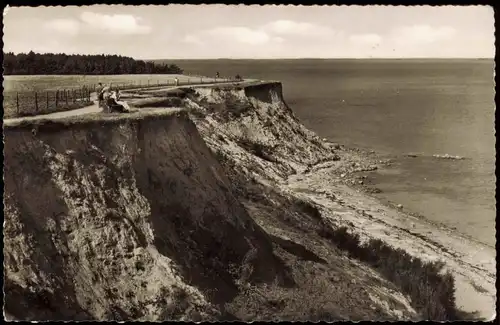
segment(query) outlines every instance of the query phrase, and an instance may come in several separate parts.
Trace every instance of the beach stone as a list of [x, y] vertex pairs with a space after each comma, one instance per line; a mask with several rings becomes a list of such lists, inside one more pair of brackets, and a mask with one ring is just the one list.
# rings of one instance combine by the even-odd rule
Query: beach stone
[[403, 205], [402, 204], [398, 204], [397, 207], [398, 209], [402, 209], [403, 207]]

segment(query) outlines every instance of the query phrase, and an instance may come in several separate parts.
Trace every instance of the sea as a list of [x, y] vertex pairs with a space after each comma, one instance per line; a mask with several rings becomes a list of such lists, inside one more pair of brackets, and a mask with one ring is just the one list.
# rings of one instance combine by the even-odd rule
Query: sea
[[[305, 125], [320, 136], [349, 147], [373, 150], [382, 157], [393, 160], [392, 165], [370, 174], [370, 182], [383, 191], [377, 195], [381, 200], [402, 205], [406, 209], [455, 230], [494, 248], [496, 207], [495, 192], [495, 108], [494, 61], [485, 59], [472, 60], [456, 59], [369, 59], [365, 60], [343, 59], [248, 60], [173, 60], [167, 62], [178, 64], [188, 74], [212, 76], [219, 72], [221, 76], [234, 76], [238, 74], [245, 78], [251, 78], [282, 81], [285, 101]], [[433, 155], [459, 156], [465, 159], [444, 159]]]

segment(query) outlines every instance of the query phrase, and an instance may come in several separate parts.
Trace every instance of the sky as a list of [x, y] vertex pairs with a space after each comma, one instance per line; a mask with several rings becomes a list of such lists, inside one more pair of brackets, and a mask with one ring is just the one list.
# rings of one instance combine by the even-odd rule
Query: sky
[[82, 54], [116, 54], [141, 59], [185, 59], [242, 58], [258, 59], [275, 58], [491, 58], [495, 57], [494, 34], [494, 9], [489, 6], [314, 6], [175, 5], [159, 6], [94, 5], [90, 6], [42, 7], [12, 7], [4, 9], [4, 52], [24, 52]]

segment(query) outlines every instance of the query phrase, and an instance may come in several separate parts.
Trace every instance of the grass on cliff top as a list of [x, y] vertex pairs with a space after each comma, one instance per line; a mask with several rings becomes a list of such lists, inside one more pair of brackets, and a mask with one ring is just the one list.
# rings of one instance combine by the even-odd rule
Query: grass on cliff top
[[47, 131], [54, 131], [88, 125], [97, 125], [114, 124], [126, 120], [135, 120], [158, 119], [175, 116], [181, 116], [186, 117], [187, 113], [179, 109], [172, 108], [163, 110], [159, 109], [153, 110], [141, 110], [131, 113], [99, 113], [89, 114], [53, 119], [48, 118], [30, 119], [12, 122], [4, 125], [5, 130], [30, 130], [35, 129], [40, 132]]

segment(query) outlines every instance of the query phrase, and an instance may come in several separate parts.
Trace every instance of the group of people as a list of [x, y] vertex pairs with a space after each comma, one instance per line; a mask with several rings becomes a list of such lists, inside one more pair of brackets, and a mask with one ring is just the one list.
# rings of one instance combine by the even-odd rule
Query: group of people
[[127, 102], [120, 100], [120, 90], [111, 90], [111, 86], [104, 86], [100, 82], [96, 91], [98, 98], [98, 103], [99, 107], [103, 107], [103, 109], [109, 113], [116, 111], [125, 112], [129, 112], [130, 108]]

